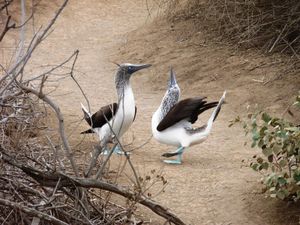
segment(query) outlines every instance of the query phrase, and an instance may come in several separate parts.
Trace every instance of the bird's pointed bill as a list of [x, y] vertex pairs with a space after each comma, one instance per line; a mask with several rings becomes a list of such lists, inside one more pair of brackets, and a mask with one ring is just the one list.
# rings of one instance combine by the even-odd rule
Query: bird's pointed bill
[[150, 64], [134, 64], [136, 65], [132, 65], [134, 73], [135, 72], [136, 72], [142, 69], [148, 68], [149, 67], [153, 65]]
[[170, 87], [176, 85], [177, 83], [176, 79], [176, 75], [174, 71], [173, 72], [173, 68], [171, 68], [170, 73], [170, 78], [169, 85]]

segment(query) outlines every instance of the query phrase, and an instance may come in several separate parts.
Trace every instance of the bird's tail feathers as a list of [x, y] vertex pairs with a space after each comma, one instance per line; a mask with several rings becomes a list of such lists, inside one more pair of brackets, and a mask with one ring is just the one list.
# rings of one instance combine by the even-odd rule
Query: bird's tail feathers
[[84, 119], [86, 120], [89, 125], [91, 125], [91, 116], [90, 112], [86, 109], [84, 105], [81, 103], [81, 107], [84, 114]]
[[90, 112], [86, 109], [84, 105], [81, 103], [81, 107], [84, 113], [85, 114], [87, 114], [90, 118], [91, 116]]
[[218, 102], [212, 102], [208, 103], [204, 103], [206, 104], [202, 107], [201, 108], [198, 112], [198, 114], [200, 114], [205, 111], [215, 107], [218, 105]]
[[207, 123], [207, 129], [209, 132], [211, 128], [213, 123], [216, 119], [221, 109], [222, 104], [225, 102], [226, 91], [224, 91], [224, 92], [218, 103], [216, 107], [212, 113]]

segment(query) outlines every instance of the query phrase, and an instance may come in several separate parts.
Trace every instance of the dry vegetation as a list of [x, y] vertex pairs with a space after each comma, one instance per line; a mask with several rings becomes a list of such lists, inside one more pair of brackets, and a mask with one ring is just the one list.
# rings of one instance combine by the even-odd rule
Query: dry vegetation
[[[215, 1], [207, 0], [202, 1], [192, 0], [188, 0], [185, 6], [179, 5], [179, 1], [172, 1], [173, 7], [168, 11], [173, 19], [183, 18], [188, 19], [193, 19], [200, 27], [211, 31], [215, 36], [230, 40], [233, 44], [247, 48], [252, 47], [257, 47], [268, 53], [277, 52], [290, 54], [299, 61], [300, 39], [300, 34], [299, 30], [300, 24], [300, 3], [296, 0], [233, 0], [219, 0]], [[175, 8], [176, 13], [173, 12]]]
[[[139, 176], [136, 172], [129, 155], [125, 153], [126, 161], [130, 166], [133, 179], [128, 187], [121, 187], [111, 180], [118, 180], [107, 175], [108, 168], [106, 163], [110, 160], [111, 153], [106, 157], [102, 157], [95, 166], [92, 159], [84, 164], [79, 157], [75, 157], [76, 153], [69, 143], [68, 137], [65, 131], [64, 116], [59, 107], [49, 96], [47, 87], [49, 80], [53, 81], [58, 78], [53, 75], [59, 70], [63, 71], [63, 76], [72, 77], [74, 81], [85, 94], [74, 77], [74, 70], [79, 53], [77, 49], [64, 61], [43, 72], [30, 77], [24, 71], [36, 48], [47, 38], [53, 25], [69, 1], [64, 1], [52, 18], [43, 28], [38, 29], [29, 42], [25, 39], [24, 28], [33, 17], [34, 8], [30, 10], [32, 14], [26, 18], [25, 1], [21, 1], [20, 11], [16, 10], [11, 11], [9, 7], [14, 7], [15, 2], [3, 0], [0, 4], [1, 22], [0, 33], [0, 42], [9, 37], [9, 32], [16, 32], [20, 37], [20, 43], [16, 48], [16, 52], [9, 65], [0, 64], [1, 68], [0, 91], [0, 104], [1, 108], [0, 123], [0, 163], [1, 168], [0, 177], [0, 224], [139, 224], [143, 224], [142, 219], [137, 219], [134, 213], [138, 203], [147, 207], [171, 224], [184, 224], [177, 216], [151, 199], [150, 189], [153, 184], [159, 182], [164, 186], [167, 182], [162, 175], [154, 170], [144, 178]], [[57, 118], [57, 132], [51, 136], [44, 131], [47, 127], [43, 122], [50, 108]], [[110, 200], [112, 193], [127, 200], [125, 205], [121, 206], [116, 204]], [[92, 167], [93, 173], [84, 176], [83, 167]], [[11, 21], [12, 13], [16, 17], [21, 16], [20, 25]], [[38, 7], [33, 0], [31, 7]], [[116, 176], [120, 176], [123, 171], [119, 171]]]

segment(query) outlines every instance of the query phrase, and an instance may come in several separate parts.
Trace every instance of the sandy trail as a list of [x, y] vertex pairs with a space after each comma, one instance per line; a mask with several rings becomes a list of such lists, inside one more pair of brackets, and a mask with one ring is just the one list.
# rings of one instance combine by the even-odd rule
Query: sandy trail
[[[228, 129], [228, 121], [232, 119], [239, 113], [227, 104], [223, 109], [218, 119], [214, 125], [212, 134], [205, 143], [191, 148], [184, 154], [184, 164], [180, 166], [166, 165], [162, 163], [160, 155], [165, 152], [173, 149], [151, 140], [147, 145], [135, 152], [133, 158], [140, 174], [143, 175], [152, 169], [163, 170], [166, 178], [169, 183], [165, 192], [156, 197], [157, 201], [169, 208], [179, 216], [188, 224], [222, 224], [226, 225], [257, 224], [282, 224], [280, 210], [282, 204], [274, 205], [274, 200], [264, 204], [260, 189], [255, 186], [259, 177], [248, 168], [242, 167], [241, 161], [253, 154], [243, 149], [244, 136], [239, 128]], [[90, 0], [88, 1], [70, 1], [57, 23], [53, 32], [37, 51], [32, 61], [31, 68], [37, 67], [45, 62], [56, 64], [66, 58], [76, 50], [80, 49], [80, 54], [76, 68], [76, 76], [90, 101], [92, 111], [115, 100], [114, 75], [116, 67], [111, 61], [121, 58], [123, 62], [132, 62], [134, 51], [131, 56], [120, 56], [116, 46], [126, 48], [128, 40], [128, 33], [138, 29], [149, 21], [147, 8], [144, 1], [132, 0], [125, 1], [109, 0]], [[133, 87], [138, 108], [138, 113], [136, 121], [132, 127], [127, 139], [131, 139], [131, 133], [135, 134], [134, 147], [142, 144], [151, 134], [150, 123], [152, 114], [160, 103], [166, 84], [167, 70], [159, 71], [159, 62], [148, 61], [145, 57], [139, 59], [138, 62], [151, 63], [155, 64], [150, 70], [142, 72], [133, 77]], [[52, 95], [59, 104], [66, 117], [66, 123], [75, 145], [80, 138], [78, 133], [87, 126], [79, 121], [82, 117], [79, 102], [85, 102], [79, 90], [71, 79], [64, 79], [59, 82], [58, 90]], [[225, 87], [212, 83], [207, 85], [206, 95], [212, 100], [219, 99]], [[162, 76], [161, 88], [157, 89], [152, 86], [149, 76]], [[189, 89], [187, 84], [182, 86], [182, 97], [195, 96], [195, 90]], [[229, 90], [227, 98], [236, 97], [239, 93]], [[160, 218], [154, 217], [152, 224], [162, 224]], [[168, 58], [163, 58], [162, 62], [168, 67]], [[41, 22], [51, 16], [43, 16], [41, 11]], [[52, 9], [56, 9], [59, 5], [51, 4]], [[274, 208], [267, 209], [271, 204]], [[81, 153], [86, 157], [88, 153]], [[241, 88], [240, 93], [244, 93]]]

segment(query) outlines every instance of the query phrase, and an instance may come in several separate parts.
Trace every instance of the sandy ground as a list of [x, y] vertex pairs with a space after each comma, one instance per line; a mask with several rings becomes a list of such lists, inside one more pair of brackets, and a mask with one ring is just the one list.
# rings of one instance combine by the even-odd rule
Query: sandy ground
[[[124, 139], [124, 143], [131, 143], [127, 148], [137, 147], [144, 143], [151, 135], [150, 123], [152, 114], [159, 105], [165, 90], [169, 67], [173, 66], [178, 75], [178, 81], [182, 91], [182, 98], [199, 95], [206, 96], [211, 100], [218, 100], [225, 88], [228, 92], [227, 101], [214, 125], [211, 136], [205, 143], [190, 148], [184, 155], [184, 163], [179, 166], [166, 165], [162, 161], [161, 154], [173, 148], [162, 145], [153, 140], [132, 153], [132, 158], [139, 174], [142, 178], [152, 170], [161, 171], [168, 182], [165, 192], [156, 196], [155, 200], [167, 207], [181, 218], [188, 224], [230, 225], [299, 224], [297, 206], [271, 199], [266, 199], [259, 184], [260, 176], [242, 163], [253, 155], [255, 151], [243, 146], [246, 138], [239, 127], [228, 128], [229, 121], [244, 113], [248, 104], [258, 103], [272, 112], [280, 114], [293, 100], [292, 96], [296, 94], [300, 85], [297, 75], [279, 76], [284, 67], [280, 59], [273, 57], [266, 58], [254, 52], [241, 52], [223, 44], [211, 43], [202, 32], [195, 33], [189, 21], [173, 23], [160, 19], [153, 21], [154, 13], [150, 16], [144, 1], [130, 0], [126, 1], [108, 0], [90, 0], [88, 1], [71, 1], [56, 24], [53, 32], [40, 47], [33, 58], [27, 72], [32, 74], [48, 66], [58, 64], [79, 48], [80, 54], [77, 64], [75, 76], [85, 91], [91, 105], [92, 111], [115, 100], [114, 75], [116, 67], [112, 62], [152, 63], [153, 67], [135, 75], [132, 80], [138, 111], [136, 121]], [[66, 118], [66, 122], [73, 147], [84, 161], [88, 160], [89, 154], [97, 139], [90, 136], [84, 139], [78, 133], [87, 127], [82, 118], [79, 102], [86, 102], [72, 79], [67, 78], [52, 84], [58, 90], [50, 95], [59, 103]], [[51, 17], [50, 11], [58, 8], [58, 3], [44, 4], [44, 10], [39, 10], [36, 23], [42, 23]], [[141, 208], [139, 212], [147, 221], [151, 217], [151, 224], [164, 224], [160, 218]], [[121, 156], [113, 157], [113, 164], [120, 165], [125, 161]], [[160, 190], [160, 185], [153, 187], [153, 194]], [[123, 176], [125, 180], [133, 175], [128, 173]], [[206, 114], [197, 125], [205, 122]], [[259, 81], [269, 81], [265, 86]], [[288, 208], [290, 213], [284, 214]]]

